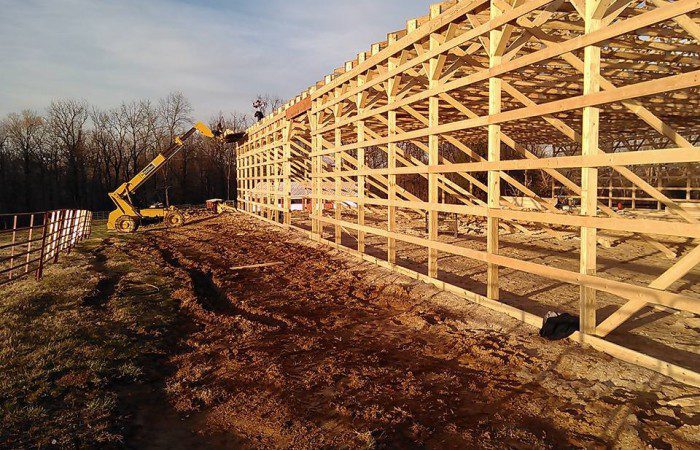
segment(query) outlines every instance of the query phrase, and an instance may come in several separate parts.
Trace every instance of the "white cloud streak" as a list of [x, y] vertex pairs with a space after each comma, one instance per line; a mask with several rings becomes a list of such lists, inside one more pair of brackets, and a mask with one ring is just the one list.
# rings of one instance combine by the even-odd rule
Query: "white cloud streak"
[[40, 109], [56, 98], [81, 98], [104, 108], [136, 98], [156, 98], [175, 90], [182, 91], [193, 102], [197, 116], [207, 118], [220, 110], [238, 110], [249, 112], [251, 99], [258, 93], [272, 93], [289, 99], [377, 41], [384, 39], [387, 33], [405, 27], [405, 20], [428, 13], [429, 0], [281, 0], [253, 1], [231, 0], [0, 0], [3, 25], [0, 29], [0, 115], [26, 108]]

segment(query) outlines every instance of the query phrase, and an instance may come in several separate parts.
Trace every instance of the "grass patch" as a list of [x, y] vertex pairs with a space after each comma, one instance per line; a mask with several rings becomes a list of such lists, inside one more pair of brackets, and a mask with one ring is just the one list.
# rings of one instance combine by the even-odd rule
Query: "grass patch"
[[168, 273], [147, 255], [140, 252], [140, 237], [108, 235], [102, 223], [93, 229], [93, 237], [46, 270], [44, 280], [26, 279], [3, 288], [0, 303], [0, 441], [0, 447], [103, 447], [119, 446], [128, 430], [126, 426], [129, 412], [120, 400], [120, 392], [130, 385], [149, 383], [158, 379], [177, 320], [179, 305], [170, 295], [178, 286]]

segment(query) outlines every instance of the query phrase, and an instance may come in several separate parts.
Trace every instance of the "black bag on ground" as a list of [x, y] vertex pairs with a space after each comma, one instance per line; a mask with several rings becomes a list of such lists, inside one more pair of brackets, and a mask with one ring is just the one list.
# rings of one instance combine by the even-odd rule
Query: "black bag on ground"
[[561, 340], [570, 336], [580, 330], [580, 322], [578, 317], [566, 313], [560, 314], [550, 312], [545, 316], [543, 326], [540, 332], [540, 336], [552, 341]]

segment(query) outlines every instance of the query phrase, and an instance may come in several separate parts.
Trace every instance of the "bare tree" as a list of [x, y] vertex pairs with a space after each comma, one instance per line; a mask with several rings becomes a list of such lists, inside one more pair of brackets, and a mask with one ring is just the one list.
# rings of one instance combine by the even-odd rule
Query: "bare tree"
[[[171, 144], [176, 136], [180, 135], [182, 131], [189, 127], [193, 121], [191, 117], [193, 110], [192, 106], [188, 99], [180, 92], [174, 92], [159, 101], [158, 106], [158, 116], [164, 132], [159, 142], [161, 150]], [[170, 163], [163, 172], [164, 188], [169, 189], [171, 177]], [[184, 160], [182, 178], [186, 179], [189, 157], [188, 153], [182, 156]]]
[[23, 205], [26, 209], [31, 209], [34, 205], [33, 197], [34, 191], [33, 187], [39, 184], [32, 180], [32, 173], [37, 154], [38, 154], [43, 144], [45, 133], [44, 119], [38, 115], [34, 111], [26, 110], [19, 114], [10, 114], [6, 122], [6, 127], [7, 138], [11, 146], [18, 154], [20, 158], [22, 166], [23, 184], [26, 188], [17, 190], [22, 195]]
[[[153, 102], [144, 100], [125, 103], [113, 109], [96, 109], [78, 100], [65, 100], [53, 102], [44, 115], [29, 111], [9, 115], [0, 122], [0, 206], [0, 212], [37, 210], [61, 207], [89, 207], [96, 210], [106, 210], [112, 206], [107, 194], [120, 183], [128, 180], [190, 125], [192, 108], [188, 100], [180, 93], [174, 93], [163, 99]], [[185, 180], [173, 187], [173, 196], [176, 202], [200, 202], [207, 198], [236, 196], [230, 191], [235, 184], [235, 154], [231, 147], [204, 138], [196, 138], [188, 142], [185, 152], [171, 161], [171, 173]], [[238, 112], [229, 115], [221, 114], [224, 127], [241, 132], [247, 127], [250, 118]], [[145, 195], [154, 190], [152, 184], [140, 191]]]
[[254, 104], [260, 104], [259, 110], [264, 115], [262, 116], [267, 116], [280, 107], [284, 105], [284, 99], [276, 95], [270, 94], [261, 94], [255, 97]]
[[[225, 180], [225, 184], [226, 200], [232, 200], [237, 194], [234, 189], [232, 193], [232, 185], [234, 188], [233, 178], [236, 172], [236, 155], [234, 150], [227, 145], [220, 141], [210, 141], [210, 147], [213, 149], [209, 156], [222, 167]], [[234, 112], [227, 116], [223, 112], [219, 112], [219, 114], [210, 120], [210, 126], [214, 129], [219, 127], [226, 130], [230, 130], [235, 133], [244, 131], [250, 124], [250, 120], [247, 115], [236, 112]]]

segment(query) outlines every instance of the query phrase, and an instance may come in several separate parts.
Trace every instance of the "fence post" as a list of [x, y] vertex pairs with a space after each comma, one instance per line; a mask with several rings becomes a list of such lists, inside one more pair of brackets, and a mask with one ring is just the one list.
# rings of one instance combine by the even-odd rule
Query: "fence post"
[[56, 219], [58, 211], [51, 211], [49, 218], [49, 240], [47, 244], [48, 250], [48, 257], [49, 259], [53, 257], [54, 253], [53, 253], [55, 245], [56, 232], [57, 224]]
[[66, 210], [62, 210], [58, 212], [58, 233], [57, 242], [55, 248], [54, 260], [54, 264], [58, 262], [60, 253], [62, 246], [62, 238], [66, 213]]
[[78, 213], [79, 220], [78, 221], [78, 225], [76, 228], [76, 243], [81, 242], [83, 239], [85, 223], [85, 211], [81, 209]]
[[77, 227], [78, 217], [78, 211], [73, 209], [70, 213], [70, 227], [68, 235], [67, 248], [66, 254], [70, 254], [71, 251], [75, 244]]
[[10, 266], [9, 279], [13, 278], [14, 267], [14, 263], [15, 245], [16, 241], [17, 219], [17, 215], [14, 215], [13, 222], [12, 244], [11, 251]]
[[36, 272], [36, 278], [37, 282], [43, 275], [43, 270], [44, 262], [46, 254], [46, 247], [47, 233], [49, 226], [48, 221], [49, 223], [49, 213], [45, 211], [44, 216], [43, 224], [44, 224], [42, 235], [41, 251], [40, 253], [39, 266]]
[[29, 267], [31, 259], [31, 253], [33, 233], [34, 221], [35, 214], [33, 212], [30, 217], [29, 232], [28, 237], [27, 248], [27, 252], [25, 264], [25, 274], [29, 273]]
[[89, 224], [89, 215], [90, 215], [89, 211], [84, 211], [84, 220], [83, 225], [81, 229], [82, 240], [86, 240], [88, 236], [87, 232]]

